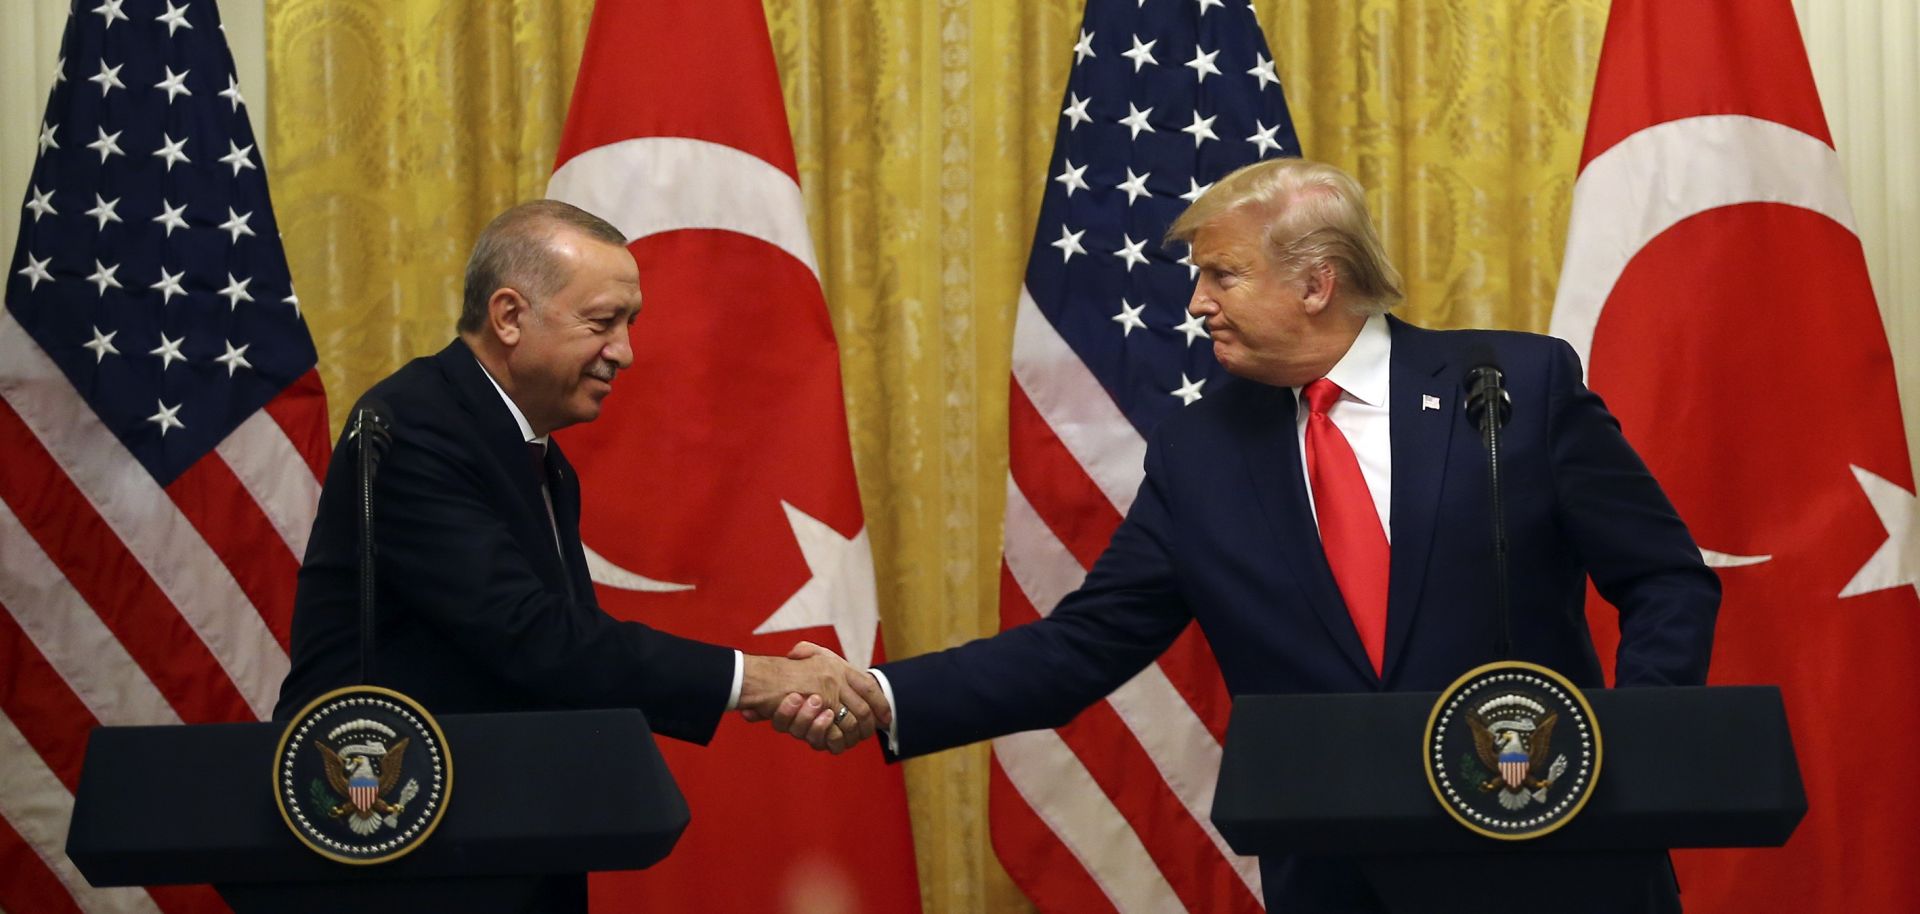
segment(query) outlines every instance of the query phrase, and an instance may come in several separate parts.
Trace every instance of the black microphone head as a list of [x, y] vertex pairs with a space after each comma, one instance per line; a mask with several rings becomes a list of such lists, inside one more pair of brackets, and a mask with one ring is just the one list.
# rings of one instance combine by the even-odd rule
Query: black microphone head
[[390, 410], [383, 401], [375, 397], [369, 396], [362, 398], [356, 406], [348, 423], [348, 438], [360, 440], [361, 446], [369, 448], [375, 463], [384, 454], [391, 441], [392, 419]]
[[1462, 361], [1469, 367], [1464, 377], [1469, 381], [1490, 371], [1496, 376], [1500, 374], [1499, 362], [1491, 345], [1483, 340], [1470, 343], [1464, 351]]
[[1504, 377], [1490, 346], [1480, 343], [1469, 349], [1465, 362], [1470, 366], [1463, 379], [1467, 390], [1466, 410], [1469, 419], [1477, 429], [1485, 431], [1490, 413], [1495, 427], [1503, 426], [1511, 416], [1511, 400], [1504, 387]]
[[370, 394], [361, 398], [357, 403], [354, 410], [355, 414], [366, 414], [369, 418], [381, 420], [384, 424], [389, 418], [392, 412], [382, 399]]

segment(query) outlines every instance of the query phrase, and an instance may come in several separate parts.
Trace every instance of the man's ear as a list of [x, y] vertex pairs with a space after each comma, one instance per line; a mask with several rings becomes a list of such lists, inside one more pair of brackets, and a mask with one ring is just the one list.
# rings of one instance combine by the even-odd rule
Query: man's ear
[[1338, 285], [1338, 273], [1330, 262], [1323, 260], [1313, 264], [1302, 271], [1300, 279], [1303, 285], [1302, 294], [1304, 310], [1309, 316], [1316, 316], [1324, 311], [1331, 304]]
[[510, 287], [503, 287], [494, 291], [488, 301], [488, 312], [487, 327], [502, 344], [511, 347], [519, 342], [523, 324], [531, 304], [520, 292]]

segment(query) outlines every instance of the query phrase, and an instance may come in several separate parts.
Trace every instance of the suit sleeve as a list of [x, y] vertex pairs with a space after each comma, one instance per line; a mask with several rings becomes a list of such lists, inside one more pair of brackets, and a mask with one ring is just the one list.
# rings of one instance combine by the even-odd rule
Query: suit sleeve
[[1564, 341], [1556, 341], [1548, 366], [1554, 483], [1561, 520], [1599, 594], [1619, 610], [1620, 637], [1616, 663], [1617, 685], [1703, 685], [1706, 679], [1721, 591], [1718, 578], [1703, 562], [1697, 546], [1676, 511], [1597, 394], [1583, 385], [1578, 357]]
[[[1167, 538], [1171, 522], [1161, 485], [1160, 448], [1149, 447], [1146, 476], [1128, 514], [1079, 588], [1060, 600], [1050, 613], [1039, 606], [1040, 618], [949, 650], [882, 665], [901, 707], [899, 756], [907, 758], [1020, 731], [1059, 727], [1127, 681], [1168, 648], [1192, 617], [1177, 590]], [[1002, 568], [1002, 607], [1029, 601], [1018, 572]], [[1058, 561], [1073, 562], [1063, 549]]]
[[612, 618], [586, 598], [575, 602], [545, 586], [526, 557], [529, 544], [516, 537], [502, 511], [503, 500], [518, 496], [499, 490], [458, 441], [423, 431], [396, 441], [378, 476], [376, 531], [382, 592], [463, 654], [509, 683], [558, 703], [579, 707], [640, 707], [656, 732], [701, 744], [710, 739], [725, 709], [734, 662], [733, 651]]

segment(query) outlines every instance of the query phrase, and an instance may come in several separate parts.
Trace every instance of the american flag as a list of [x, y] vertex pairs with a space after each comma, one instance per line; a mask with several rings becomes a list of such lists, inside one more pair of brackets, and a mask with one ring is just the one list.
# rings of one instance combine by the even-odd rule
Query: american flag
[[[0, 682], [0, 907], [14, 911], [178, 911], [222, 909], [206, 887], [97, 890], [88, 887], [62, 851], [87, 732], [93, 726], [266, 719], [285, 671], [294, 579], [305, 546], [327, 451], [325, 398], [314, 370], [316, 355], [293, 291], [244, 99], [212, 0], [80, 0], [69, 16], [0, 311]], [[171, 760], [153, 787], [191, 773], [191, 760]]]
[[[1206, 396], [1218, 372], [1203, 325], [1185, 313], [1195, 277], [1184, 248], [1165, 250], [1159, 242], [1174, 217], [1220, 176], [1254, 160], [1301, 151], [1265, 39], [1251, 8], [1239, 0], [1090, 0], [1078, 38], [1016, 324], [1010, 404], [1010, 457], [1000, 608], [1003, 629], [1043, 616], [1079, 584], [1125, 514], [1141, 481], [1146, 432], [1169, 413]], [[1242, 911], [1262, 908], [1257, 861], [1233, 855], [1208, 820], [1229, 704], [1213, 656], [1192, 626], [1159, 661], [1066, 727], [996, 739], [991, 799], [993, 840], [1005, 869], [1041, 909], [1049, 911]]]

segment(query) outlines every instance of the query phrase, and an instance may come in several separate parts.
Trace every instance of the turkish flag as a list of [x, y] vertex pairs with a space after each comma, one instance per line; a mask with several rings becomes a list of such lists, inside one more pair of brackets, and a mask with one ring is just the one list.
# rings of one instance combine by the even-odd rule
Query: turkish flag
[[[862, 667], [876, 661], [878, 621], [871, 556], [851, 459], [836, 343], [821, 291], [770, 41], [759, 0], [710, 0], [702, 3], [602, 3], [594, 12], [549, 194], [600, 215], [623, 230], [639, 263], [644, 305], [633, 329], [634, 359], [596, 420], [559, 435], [584, 487], [582, 533], [602, 606], [613, 615], [760, 654], [783, 654], [800, 638], [823, 644]], [[918, 911], [919, 893], [902, 774], [868, 746], [837, 759], [730, 714], [708, 748], [662, 740], [662, 749], [692, 811], [692, 823], [669, 858], [645, 872], [597, 875], [591, 882], [594, 910]]]
[[[1552, 330], [1586, 354], [1589, 376], [1671, 497], [1725, 585], [1710, 676], [1713, 684], [1778, 684], [1783, 690], [1810, 811], [1784, 849], [1689, 851], [1675, 854], [1685, 905], [1698, 911], [1907, 911], [1920, 892], [1920, 780], [1913, 774], [1920, 755], [1920, 548], [1913, 483], [1891, 358], [1831, 140], [1789, 0], [1615, 0], [1602, 50]], [[1590, 605], [1596, 640], [1607, 657], [1618, 639], [1611, 609]]]

